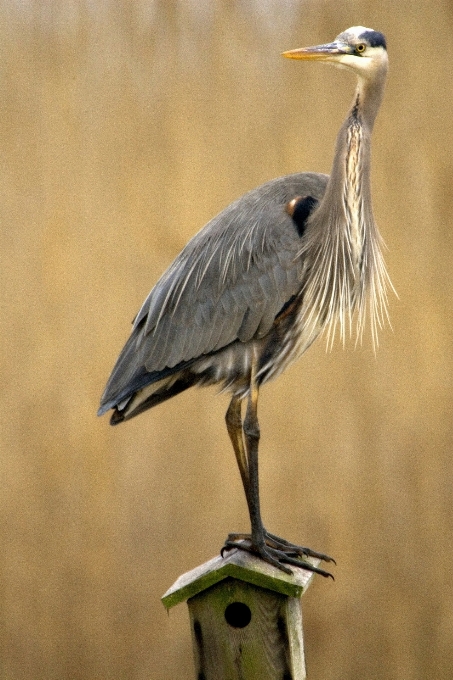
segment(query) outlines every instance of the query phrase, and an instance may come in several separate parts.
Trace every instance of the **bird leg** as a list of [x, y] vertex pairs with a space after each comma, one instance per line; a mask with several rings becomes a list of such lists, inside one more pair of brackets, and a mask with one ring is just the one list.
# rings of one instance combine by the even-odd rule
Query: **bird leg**
[[238, 396], [233, 396], [225, 417], [227, 429], [234, 450], [242, 481], [246, 497], [248, 499], [249, 481], [248, 464], [247, 455], [244, 444], [243, 436], [241, 410], [241, 400]]
[[259, 424], [257, 414], [258, 392], [258, 387], [255, 380], [255, 367], [253, 361], [251, 371], [250, 388], [246, 414], [243, 425], [243, 429], [248, 457], [248, 467], [249, 487], [247, 496], [247, 500], [251, 524], [251, 542], [253, 547], [260, 553], [265, 547], [265, 534], [260, 511], [259, 486], [258, 463], [258, 453], [260, 434]]
[[334, 562], [330, 557], [307, 548], [295, 545], [266, 531], [262, 522], [260, 509], [258, 463], [258, 453], [260, 433], [257, 411], [258, 397], [258, 386], [256, 380], [256, 365], [253, 361], [250, 380], [250, 388], [245, 418], [243, 424], [241, 416], [241, 399], [233, 396], [226, 415], [227, 428], [233, 447], [240, 472], [248, 506], [251, 523], [251, 534], [229, 534], [222, 551], [237, 548], [248, 551], [259, 556], [260, 558], [287, 573], [292, 574], [291, 570], [282, 563], [301, 567], [325, 576], [332, 576], [327, 572], [318, 568], [300, 558], [307, 556]]

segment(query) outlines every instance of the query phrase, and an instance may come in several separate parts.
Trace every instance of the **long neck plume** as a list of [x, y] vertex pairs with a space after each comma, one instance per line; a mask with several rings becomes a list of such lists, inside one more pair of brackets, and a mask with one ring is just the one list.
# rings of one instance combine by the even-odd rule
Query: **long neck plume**
[[351, 109], [338, 134], [332, 170], [325, 194], [318, 209], [314, 212], [307, 229], [307, 241], [304, 250], [309, 261], [306, 285], [304, 289], [304, 321], [314, 334], [326, 328], [329, 346], [333, 341], [338, 324], [342, 340], [352, 332], [352, 318], [355, 311], [357, 319], [357, 336], [361, 339], [367, 313], [370, 317], [373, 346], [378, 344], [378, 331], [388, 317], [387, 310], [387, 289], [390, 283], [381, 251], [382, 241], [374, 220], [371, 201], [370, 176], [371, 132], [382, 97], [385, 73], [378, 83], [374, 82], [372, 88], [365, 82], [359, 81]]

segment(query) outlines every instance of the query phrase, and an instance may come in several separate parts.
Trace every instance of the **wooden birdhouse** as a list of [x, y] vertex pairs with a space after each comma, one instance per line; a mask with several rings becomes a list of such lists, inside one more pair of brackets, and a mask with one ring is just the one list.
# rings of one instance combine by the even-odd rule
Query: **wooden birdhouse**
[[[300, 599], [313, 577], [313, 573], [302, 569], [292, 567], [293, 574], [289, 575], [250, 554], [240, 550], [232, 550], [223, 557], [219, 556], [180, 577], [161, 599], [167, 609], [183, 601], [188, 603], [197, 680], [302, 680], [306, 679], [303, 643], [301, 606]], [[320, 560], [309, 560], [316, 567]]]

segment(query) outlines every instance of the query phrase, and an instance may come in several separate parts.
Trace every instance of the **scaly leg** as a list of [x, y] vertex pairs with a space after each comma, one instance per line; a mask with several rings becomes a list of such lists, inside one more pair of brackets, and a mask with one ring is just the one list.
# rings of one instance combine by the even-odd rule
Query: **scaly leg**
[[225, 417], [227, 429], [234, 450], [242, 481], [246, 497], [248, 497], [249, 483], [248, 462], [244, 444], [243, 435], [241, 411], [241, 400], [238, 396], [233, 396]]
[[282, 563], [285, 563], [304, 568], [325, 576], [332, 576], [327, 572], [318, 568], [299, 558], [306, 556], [310, 556], [326, 561], [335, 561], [328, 556], [288, 542], [266, 531], [262, 522], [260, 509], [258, 463], [258, 452], [260, 433], [257, 413], [258, 395], [258, 386], [256, 380], [256, 362], [253, 361], [250, 380], [250, 389], [246, 414], [243, 425], [241, 421], [241, 405], [239, 397], [233, 397], [226, 415], [227, 428], [235, 453], [243, 484], [249, 511], [251, 523], [251, 534], [229, 534], [222, 551], [234, 548], [246, 550], [255, 554], [265, 561], [291, 575], [291, 570]]

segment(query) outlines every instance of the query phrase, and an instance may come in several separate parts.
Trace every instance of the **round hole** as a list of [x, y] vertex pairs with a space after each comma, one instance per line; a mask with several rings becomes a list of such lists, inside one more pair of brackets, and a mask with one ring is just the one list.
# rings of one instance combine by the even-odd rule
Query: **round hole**
[[229, 625], [235, 628], [244, 628], [250, 623], [251, 619], [251, 611], [249, 607], [245, 604], [241, 602], [235, 602], [230, 604], [226, 607], [225, 614], [225, 619]]

